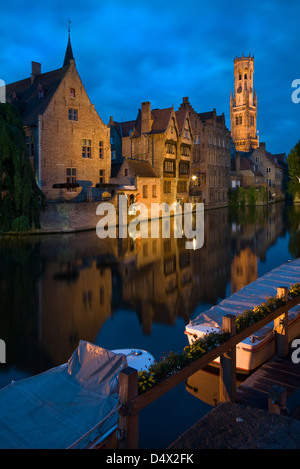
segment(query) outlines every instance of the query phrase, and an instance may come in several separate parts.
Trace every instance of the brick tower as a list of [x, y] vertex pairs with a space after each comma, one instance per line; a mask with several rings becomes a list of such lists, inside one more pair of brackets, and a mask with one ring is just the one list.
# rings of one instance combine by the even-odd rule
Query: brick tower
[[230, 105], [231, 131], [231, 135], [237, 151], [243, 151], [247, 152], [260, 146], [256, 128], [257, 120], [257, 100], [256, 93], [253, 89], [254, 58], [249, 53], [249, 57], [245, 57], [237, 58], [234, 59], [234, 76], [235, 80], [234, 97], [231, 92]]

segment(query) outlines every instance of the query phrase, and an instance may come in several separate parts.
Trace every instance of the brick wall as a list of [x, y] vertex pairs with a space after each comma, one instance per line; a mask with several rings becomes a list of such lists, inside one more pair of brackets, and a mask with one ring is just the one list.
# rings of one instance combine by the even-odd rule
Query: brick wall
[[[62, 195], [66, 199], [74, 199], [80, 191], [82, 198], [86, 197], [90, 188], [100, 181], [100, 170], [104, 171], [105, 182], [109, 182], [111, 161], [110, 132], [108, 126], [104, 124], [91, 103], [80, 79], [74, 64], [73, 64], [63, 79], [45, 112], [40, 118], [40, 143], [39, 152], [41, 187], [48, 199], [59, 199]], [[51, 185], [67, 182], [67, 168], [76, 168], [76, 178], [78, 183], [82, 185], [83, 189], [71, 192], [64, 189], [62, 194], [59, 189], [53, 189]], [[82, 158], [83, 139], [91, 140], [91, 158]], [[69, 108], [78, 110], [78, 120], [69, 120], [68, 113]], [[99, 142], [103, 142], [103, 159], [99, 158]], [[75, 98], [70, 96], [70, 88], [75, 89]]]

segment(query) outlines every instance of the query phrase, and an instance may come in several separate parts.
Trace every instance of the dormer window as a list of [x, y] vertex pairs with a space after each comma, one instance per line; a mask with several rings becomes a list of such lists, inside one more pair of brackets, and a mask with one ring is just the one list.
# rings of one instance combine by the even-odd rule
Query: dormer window
[[39, 84], [38, 89], [38, 97], [40, 98], [44, 97], [44, 92], [43, 88], [41, 84]]

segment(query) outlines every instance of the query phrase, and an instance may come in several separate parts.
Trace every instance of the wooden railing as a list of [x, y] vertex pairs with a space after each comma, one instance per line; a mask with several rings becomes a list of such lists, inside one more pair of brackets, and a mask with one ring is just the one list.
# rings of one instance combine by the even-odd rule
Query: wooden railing
[[250, 326], [240, 332], [236, 333], [235, 316], [229, 314], [223, 317], [222, 330], [231, 334], [229, 339], [189, 365], [172, 375], [143, 394], [138, 395], [138, 371], [129, 366], [119, 374], [119, 397], [121, 405], [119, 412], [118, 437], [118, 449], [138, 449], [138, 418], [139, 412], [160, 397], [184, 381], [191, 375], [202, 369], [219, 357], [220, 361], [219, 379], [220, 387], [220, 402], [234, 401], [236, 396], [236, 345], [272, 321], [274, 321], [274, 333], [276, 354], [282, 358], [288, 355], [288, 311], [300, 302], [300, 296], [292, 300], [288, 300], [288, 289], [280, 286], [277, 290], [277, 296], [284, 297], [285, 304]]

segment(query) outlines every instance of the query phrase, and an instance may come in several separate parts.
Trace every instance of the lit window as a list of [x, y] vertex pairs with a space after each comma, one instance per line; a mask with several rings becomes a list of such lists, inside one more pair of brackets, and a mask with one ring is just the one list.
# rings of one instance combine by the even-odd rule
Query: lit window
[[83, 139], [82, 142], [82, 157], [85, 158], [91, 158], [91, 140], [89, 139]]

